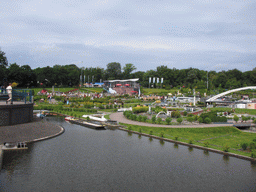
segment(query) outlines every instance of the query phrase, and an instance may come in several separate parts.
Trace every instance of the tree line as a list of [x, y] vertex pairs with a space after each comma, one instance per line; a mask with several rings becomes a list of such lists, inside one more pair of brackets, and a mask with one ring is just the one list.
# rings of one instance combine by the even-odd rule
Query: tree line
[[[135, 71], [136, 69], [135, 65], [130, 63], [126, 64], [122, 67], [120, 63], [116, 62], [108, 63], [106, 69], [98, 67], [83, 67], [79, 68], [75, 64], [47, 66], [48, 67], [40, 67], [33, 69], [28, 65], [19, 66], [17, 63], [9, 64], [4, 52], [0, 51], [0, 85], [10, 82], [14, 82], [18, 83], [18, 87], [37, 87], [42, 86], [49, 87], [53, 85], [58, 86], [69, 86], [73, 87], [85, 82], [103, 82], [104, 80], [119, 79], [124, 79], [139, 78], [140, 85], [144, 87], [161, 87], [167, 89], [178, 87], [185, 87], [191, 89], [207, 89], [211, 90], [218, 89], [232, 89], [247, 86], [256, 86], [256, 67], [250, 71], [241, 72], [240, 70], [236, 69], [225, 71], [215, 72], [217, 71], [207, 71], [194, 68], [183, 69], [169, 68], [163, 65], [158, 67], [154, 70], [142, 71]], [[149, 85], [149, 78], [153, 79], [153, 77], [163, 79], [163, 84], [151, 82]]]

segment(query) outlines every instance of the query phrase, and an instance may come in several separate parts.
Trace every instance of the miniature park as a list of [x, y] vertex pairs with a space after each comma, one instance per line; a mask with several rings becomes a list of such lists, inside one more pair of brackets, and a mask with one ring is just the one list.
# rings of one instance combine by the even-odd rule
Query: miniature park
[[[34, 104], [34, 111], [38, 116], [43, 118], [46, 115], [56, 115], [63, 116], [86, 122], [94, 122], [98, 120], [107, 123], [114, 123], [110, 119], [110, 115], [114, 113], [122, 113], [126, 119], [132, 120], [132, 124], [123, 123], [120, 121], [118, 125], [127, 130], [129, 135], [132, 132], [142, 134], [146, 134], [172, 140], [223, 151], [244, 156], [256, 158], [256, 135], [255, 137], [256, 110], [248, 108], [241, 108], [241, 104], [250, 105], [254, 104], [255, 100], [247, 98], [235, 102], [223, 102], [223, 100], [231, 100], [230, 96], [221, 98], [219, 101], [212, 104], [207, 104], [201, 101], [199, 96], [190, 97], [185, 94], [184, 90], [172, 90], [145, 88], [136, 91], [131, 91], [131, 87], [136, 90], [136, 86], [131, 86], [132, 82], [112, 82], [112, 85], [106, 83], [101, 87], [96, 87], [89, 86], [74, 88], [32, 88]], [[238, 98], [242, 98], [240, 94], [237, 94]], [[142, 126], [139, 123], [147, 123]], [[244, 94], [244, 92], [239, 93]]]

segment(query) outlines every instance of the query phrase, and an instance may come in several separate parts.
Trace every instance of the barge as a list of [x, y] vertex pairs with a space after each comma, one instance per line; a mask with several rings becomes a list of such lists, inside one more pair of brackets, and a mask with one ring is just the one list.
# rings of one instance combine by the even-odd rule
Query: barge
[[83, 126], [91, 128], [98, 130], [105, 130], [105, 129], [104, 125], [91, 122], [89, 122], [82, 120], [69, 120], [69, 122]]

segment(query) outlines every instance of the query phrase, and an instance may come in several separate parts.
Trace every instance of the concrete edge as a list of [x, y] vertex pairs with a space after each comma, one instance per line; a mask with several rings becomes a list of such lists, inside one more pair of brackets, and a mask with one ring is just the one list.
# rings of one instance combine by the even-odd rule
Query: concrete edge
[[27, 141], [23, 141], [26, 143], [31, 143], [39, 141], [45, 140], [56, 137], [60, 135], [65, 132], [65, 130], [62, 126], [56, 125], [62, 129], [57, 133], [49, 136], [48, 136], [40, 138]]
[[232, 153], [222, 151], [210, 148], [200, 146], [192, 144], [190, 144], [183, 142], [170, 139], [160, 137], [143, 133], [140, 133], [135, 131], [131, 131], [123, 128], [119, 128], [119, 130], [122, 130], [128, 132], [134, 133], [140, 135], [146, 136], [147, 137], [151, 137], [156, 139], [161, 140], [178, 144], [184, 145], [190, 147], [201, 149], [203, 150], [212, 152], [229, 156], [235, 157], [241, 159], [247, 160], [252, 162], [256, 162], [256, 158], [253, 158], [245, 156]]

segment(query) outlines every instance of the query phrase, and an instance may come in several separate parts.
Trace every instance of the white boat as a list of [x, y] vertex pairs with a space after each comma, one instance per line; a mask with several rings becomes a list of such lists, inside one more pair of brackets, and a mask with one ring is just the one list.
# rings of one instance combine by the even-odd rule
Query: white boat
[[90, 115], [83, 115], [82, 117], [86, 118], [89, 117], [91, 121], [92, 120], [103, 122], [107, 121], [106, 117], [105, 119], [103, 114], [102, 116], [101, 114], [101, 117], [94, 116]]
[[71, 116], [67, 116], [64, 118], [66, 121], [69, 121], [74, 118]]

